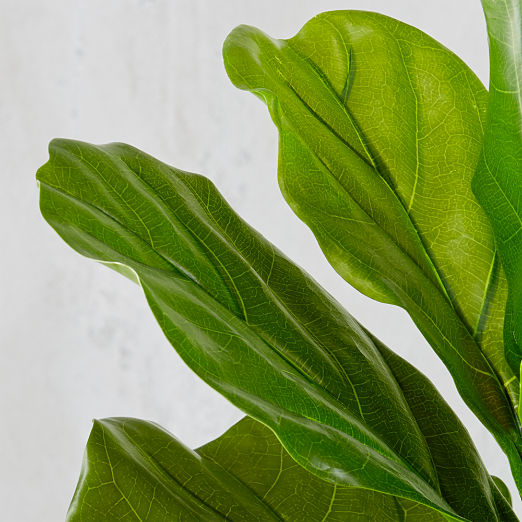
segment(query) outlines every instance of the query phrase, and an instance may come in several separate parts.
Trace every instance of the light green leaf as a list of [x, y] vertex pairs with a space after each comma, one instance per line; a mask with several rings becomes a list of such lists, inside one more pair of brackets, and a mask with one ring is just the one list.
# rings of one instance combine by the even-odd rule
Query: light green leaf
[[[522, 381], [520, 384], [520, 399], [518, 409], [518, 416], [521, 423], [522, 423]], [[522, 363], [521, 361], [520, 370], [520, 375], [522, 375]]]
[[[253, 27], [242, 26], [234, 30], [226, 40], [223, 53], [228, 74], [235, 86], [252, 92], [266, 102], [280, 135], [279, 182], [284, 196], [298, 216], [311, 228], [329, 261], [341, 276], [362, 292], [375, 299], [404, 307], [451, 373], [462, 398], [495, 436], [515, 467], [520, 464], [521, 433], [516, 414], [519, 382], [504, 357], [502, 332], [507, 285], [495, 252], [493, 233], [486, 216], [471, 192], [471, 179], [480, 154], [487, 93], [473, 73], [451, 52], [417, 29], [379, 14], [355, 11], [340, 11], [321, 14], [307, 23], [293, 39], [275, 40]], [[521, 486], [522, 474], [515, 470]]]
[[502, 264], [509, 284], [509, 298], [505, 327], [506, 355], [513, 371], [517, 373], [522, 359], [522, 2], [518, 0], [482, 0], [488, 28], [490, 55], [490, 91], [482, 157], [473, 181], [473, 190], [492, 223]]
[[290, 457], [270, 430], [247, 416], [216, 440], [195, 451], [188, 448], [166, 431], [153, 423], [129, 418], [112, 418], [95, 421], [87, 445], [80, 479], [68, 512], [68, 521], [146, 520], [156, 522], [177, 520], [212, 521], [292, 521], [329, 522], [350, 520], [357, 521], [390, 521], [403, 520], [423, 522], [445, 521], [444, 517], [433, 510], [409, 501], [353, 487], [340, 487], [322, 480], [302, 468]]
[[270, 427], [292, 457], [306, 469], [331, 482], [374, 490], [422, 504], [461, 519], [499, 520], [495, 489], [466, 431], [427, 380], [403, 361], [392, 356], [308, 276], [247, 225], [234, 213], [207, 178], [178, 171], [131, 147], [121, 144], [95, 146], [75, 141], [55, 140], [50, 145], [50, 160], [39, 171], [41, 209], [45, 218], [72, 247], [84, 255], [101, 261], [138, 279], [165, 335], [187, 364], [203, 379], [248, 414]]

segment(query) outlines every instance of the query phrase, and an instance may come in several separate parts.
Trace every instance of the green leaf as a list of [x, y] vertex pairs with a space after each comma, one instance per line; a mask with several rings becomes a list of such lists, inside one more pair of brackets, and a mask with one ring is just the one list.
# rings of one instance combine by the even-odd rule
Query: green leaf
[[[518, 416], [521, 423], [522, 423], [522, 381], [520, 384], [520, 398], [518, 408]], [[522, 375], [522, 363], [521, 361], [520, 371], [520, 375]]]
[[444, 521], [444, 517], [433, 510], [406, 500], [358, 488], [337, 486], [322, 480], [297, 465], [268, 428], [248, 417], [240, 421], [219, 438], [194, 452], [159, 426], [142, 420], [126, 418], [112, 418], [95, 421], [87, 445], [81, 474], [67, 517], [71, 521], [106, 520], [148, 520], [156, 522], [177, 520], [290, 521], [339, 521], [348, 519], [358, 521], [393, 521], [406, 519], [421, 522]]
[[260, 423], [248, 417], [238, 423], [216, 440], [199, 449], [199, 454], [216, 462], [231, 472], [271, 506], [283, 520], [339, 521], [344, 520], [399, 520], [405, 516], [410, 520], [427, 521], [438, 521], [446, 519], [434, 510], [406, 500], [354, 487], [341, 487], [322, 480], [306, 471], [291, 458], [271, 431]]
[[517, 375], [522, 358], [522, 84], [522, 2], [518, 0], [482, 0], [488, 28], [490, 55], [490, 91], [482, 157], [473, 181], [473, 190], [492, 223], [502, 264], [509, 284], [509, 298], [505, 328], [506, 355], [513, 370]]
[[[471, 499], [467, 498], [464, 489], [454, 490], [451, 484], [464, 479], [460, 472], [464, 469], [468, 470], [466, 474], [472, 470], [478, 468], [479, 457], [475, 454], [472, 459], [466, 451], [455, 451], [455, 449], [471, 443], [468, 432], [431, 382], [422, 374], [411, 365], [389, 349], [377, 339], [369, 334], [393, 373], [404, 394], [406, 400], [424, 436], [428, 441], [431, 455], [439, 477], [449, 473], [442, 488], [443, 495], [451, 505], [466, 503], [466, 511], [473, 520], [475, 516], [481, 518], [479, 514], [472, 514], [473, 508]], [[494, 501], [502, 520], [510, 518], [511, 506], [509, 490], [506, 497], [506, 487], [498, 477], [490, 477], [489, 482], [492, 489]], [[449, 426], [453, 426], [451, 432], [446, 431]]]
[[499, 492], [504, 498], [511, 507], [512, 505], [512, 500], [510, 492], [508, 488], [504, 482], [498, 477], [492, 475], [491, 477], [493, 481], [498, 489]]
[[[376, 300], [404, 307], [451, 373], [464, 400], [496, 438], [511, 459], [513, 469], [520, 465], [521, 430], [516, 415], [519, 382], [504, 358], [503, 346], [503, 320], [508, 288], [496, 254], [493, 235], [487, 217], [471, 192], [471, 180], [481, 149], [482, 127], [488, 94], [473, 73], [451, 52], [417, 29], [379, 14], [353, 11], [323, 13], [307, 23], [295, 37], [287, 40], [272, 39], [254, 27], [240, 26], [226, 40], [223, 53], [228, 74], [237, 87], [248, 90], [265, 101], [280, 134], [279, 181], [284, 196], [298, 216], [312, 229], [325, 255], [341, 276], [362, 292]], [[515, 470], [521, 485], [522, 474]]]
[[203, 459], [155, 424], [131, 418], [110, 418], [95, 421], [87, 445], [79, 482], [68, 512], [67, 520], [144, 520], [159, 521], [186, 520], [279, 520], [272, 510], [245, 485], [236, 480], [216, 463], [208, 459]]
[[467, 433], [424, 376], [399, 359], [393, 357], [307, 275], [246, 224], [231, 209], [207, 178], [178, 171], [125, 144], [98, 146], [67, 140], [54, 140], [50, 147], [50, 160], [38, 172], [41, 210], [45, 218], [76, 251], [101, 261], [139, 281], [163, 332], [187, 364], [204, 380], [240, 408], [272, 429], [291, 456], [306, 469], [331, 482], [374, 490], [424, 504], [450, 516], [485, 520], [499, 520], [494, 489]]

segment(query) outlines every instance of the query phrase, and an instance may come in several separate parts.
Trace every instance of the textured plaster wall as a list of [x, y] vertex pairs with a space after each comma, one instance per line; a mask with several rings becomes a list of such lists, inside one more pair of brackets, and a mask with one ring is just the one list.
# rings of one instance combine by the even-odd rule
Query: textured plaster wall
[[56, 135], [96, 142], [125, 141], [185, 170], [203, 173], [212, 178], [236, 210], [275, 244], [305, 268], [371, 330], [432, 378], [467, 424], [490, 470], [512, 484], [501, 451], [460, 400], [448, 375], [403, 311], [370, 301], [346, 285], [326, 263], [310, 232], [295, 218], [280, 196], [276, 183], [277, 137], [264, 106], [255, 98], [232, 87], [222, 67], [221, 46], [226, 34], [239, 23], [257, 25], [273, 36], [291, 37], [305, 21], [320, 11], [345, 8], [377, 10], [422, 28], [461, 55], [487, 84], [487, 43], [479, 0], [424, 2], [417, 0], [266, 0], [262, 2], [247, 0], [0, 0], [0, 140], [1, 162], [0, 219], [2, 235], [0, 282], [0, 493], [1, 519], [9, 522], [62, 520], [77, 480], [83, 450], [93, 417], [134, 416], [157, 421], [193, 447], [216, 437], [242, 415], [198, 379], [180, 361], [161, 334], [136, 285], [71, 251], [39, 217], [34, 171], [47, 159], [46, 143]]

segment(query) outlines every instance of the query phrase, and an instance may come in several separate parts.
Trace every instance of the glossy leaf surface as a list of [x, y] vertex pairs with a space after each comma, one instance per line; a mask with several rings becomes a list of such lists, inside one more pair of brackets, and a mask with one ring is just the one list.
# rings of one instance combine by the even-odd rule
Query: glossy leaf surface
[[361, 521], [387, 521], [406, 520], [422, 522], [444, 521], [444, 517], [429, 508], [401, 499], [358, 488], [339, 487], [318, 478], [294, 462], [268, 428], [248, 417], [238, 423], [216, 440], [194, 452], [157, 425], [136, 419], [116, 418], [95, 421], [87, 446], [81, 476], [67, 516], [70, 521], [110, 520], [187, 521], [292, 521], [329, 522], [350, 520]]
[[121, 144], [95, 146], [75, 141], [55, 140], [50, 147], [50, 161], [39, 170], [42, 215], [74, 249], [138, 279], [165, 335], [187, 364], [203, 379], [248, 414], [270, 427], [296, 462], [321, 477], [341, 485], [354, 485], [418, 502], [453, 516], [498, 520], [499, 512], [490, 480], [466, 431], [426, 378], [399, 359], [385, 355], [385, 349], [307, 275], [246, 224], [234, 213], [207, 178], [176, 170], [131, 147]]
[[490, 55], [490, 94], [488, 104], [483, 153], [473, 183], [474, 192], [485, 210], [493, 226], [501, 259], [510, 286], [505, 335], [507, 358], [516, 374], [522, 360], [522, 4], [520, 0], [482, 0], [488, 28]]
[[516, 414], [519, 381], [505, 360], [503, 348], [503, 319], [508, 286], [495, 252], [493, 235], [487, 217], [472, 194], [471, 179], [480, 154], [487, 93], [473, 73], [451, 52], [417, 29], [376, 13], [340, 11], [321, 14], [307, 23], [293, 39], [275, 40], [253, 27], [242, 26], [234, 30], [226, 40], [223, 53], [228, 74], [235, 86], [252, 92], [266, 102], [280, 135], [279, 181], [284, 196], [298, 216], [311, 228], [330, 263], [347, 281], [371, 298], [404, 307], [452, 374], [460, 394], [501, 444], [515, 466], [519, 461], [520, 429]]

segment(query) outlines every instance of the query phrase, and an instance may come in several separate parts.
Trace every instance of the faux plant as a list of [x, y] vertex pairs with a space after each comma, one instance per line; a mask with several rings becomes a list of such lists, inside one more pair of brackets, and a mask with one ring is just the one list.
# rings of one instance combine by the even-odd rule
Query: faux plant
[[[97, 146], [70, 140], [53, 140], [49, 160], [38, 172], [41, 210], [46, 220], [72, 248], [139, 282], [161, 329], [182, 358], [200, 377], [248, 415], [218, 439], [193, 452], [154, 423], [117, 417], [94, 422], [78, 486], [68, 513], [69, 520], [397, 520], [516, 521], [505, 484], [487, 472], [465, 428], [427, 378], [370, 334], [310, 277], [237, 216], [207, 178], [172, 168], [126, 144]], [[507, 454], [518, 489], [522, 490], [522, 430], [518, 414], [522, 336], [522, 4], [520, 0], [483, 0], [490, 40], [491, 82], [489, 94], [470, 69], [452, 53], [418, 29], [373, 12], [343, 11], [320, 14], [289, 40], [274, 40], [255, 28], [242, 26], [231, 32], [224, 45], [225, 66], [233, 83], [264, 100], [280, 133], [279, 185], [290, 206], [313, 231], [328, 260], [344, 279], [370, 298], [404, 307], [453, 376], [460, 394]]]

